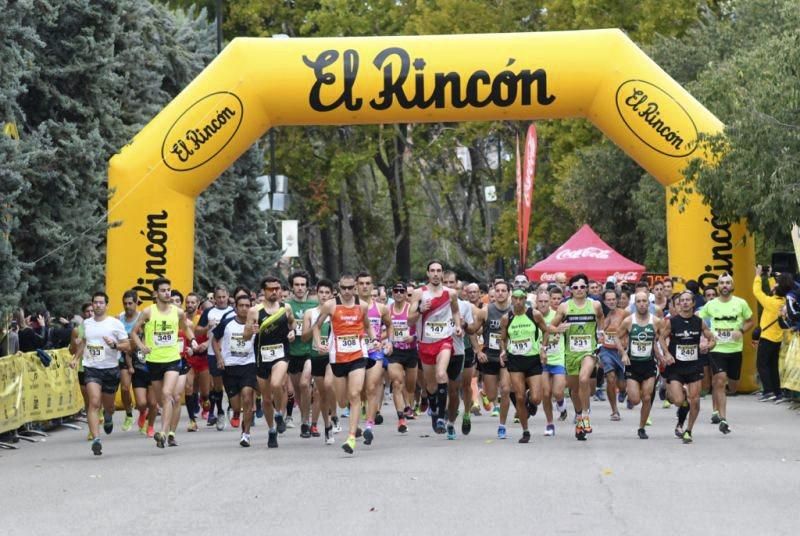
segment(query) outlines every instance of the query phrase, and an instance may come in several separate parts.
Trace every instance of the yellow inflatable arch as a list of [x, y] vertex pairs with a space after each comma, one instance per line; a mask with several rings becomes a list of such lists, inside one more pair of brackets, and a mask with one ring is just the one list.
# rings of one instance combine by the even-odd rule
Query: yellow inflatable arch
[[[665, 186], [682, 180], [681, 172], [692, 158], [706, 158], [697, 142], [698, 134], [721, 132], [722, 123], [661, 69], [618, 29], [569, 32], [397, 37], [297, 39], [239, 38], [232, 41], [219, 56], [110, 161], [109, 187], [114, 192], [109, 201], [108, 223], [121, 223], [108, 229], [106, 286], [113, 303], [119, 303], [123, 292], [134, 287], [145, 302], [151, 299], [149, 283], [158, 276], [168, 276], [179, 290], [192, 289], [195, 201], [197, 196], [271, 126], [413, 122], [449, 122], [491, 120], [522, 120], [585, 117]], [[739, 293], [754, 303], [750, 293], [754, 258], [752, 240], [745, 241], [744, 225], [721, 221], [695, 196], [681, 213], [676, 206], [667, 206], [669, 268], [672, 275], [712, 284], [723, 271], [732, 271]], [[746, 360], [744, 383], [755, 387], [752, 356]]]

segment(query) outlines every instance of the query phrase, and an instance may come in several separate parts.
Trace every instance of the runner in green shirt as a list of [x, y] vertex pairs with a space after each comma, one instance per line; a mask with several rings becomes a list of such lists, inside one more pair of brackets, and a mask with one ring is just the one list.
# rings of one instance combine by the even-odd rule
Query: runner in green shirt
[[[288, 372], [295, 395], [299, 400], [302, 421], [300, 437], [311, 438], [310, 402], [311, 398], [311, 371], [312, 341], [302, 339], [304, 318], [305, 312], [318, 306], [317, 300], [308, 300], [308, 291], [309, 275], [302, 270], [291, 274], [289, 278], [289, 284], [291, 288], [291, 295], [285, 302], [290, 305], [295, 321], [295, 339], [289, 346], [289, 357]], [[289, 417], [287, 417], [287, 425], [289, 422]]]

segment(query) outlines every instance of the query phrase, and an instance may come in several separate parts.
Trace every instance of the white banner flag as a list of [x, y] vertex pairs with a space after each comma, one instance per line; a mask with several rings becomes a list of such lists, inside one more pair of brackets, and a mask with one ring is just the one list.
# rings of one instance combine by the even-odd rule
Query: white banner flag
[[283, 257], [299, 257], [299, 247], [298, 224], [298, 220], [284, 220], [282, 223], [282, 243]]

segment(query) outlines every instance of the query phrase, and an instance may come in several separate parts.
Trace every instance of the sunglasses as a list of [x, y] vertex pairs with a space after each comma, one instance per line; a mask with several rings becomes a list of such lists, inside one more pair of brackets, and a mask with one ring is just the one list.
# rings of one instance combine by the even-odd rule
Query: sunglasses
[[571, 289], [576, 290], [582, 289], [586, 289], [588, 287], [585, 285], [575, 285], [571, 286]]
[[354, 289], [356, 285], [351, 285], [347, 286], [343, 285], [340, 285], [340, 290], [352, 290]]
[[275, 291], [280, 291], [282, 287], [278, 286], [276, 287], [265, 287], [265, 290], [274, 292]]
[[394, 289], [393, 292], [393, 293], [398, 294], [402, 294], [406, 292], [403, 290]]

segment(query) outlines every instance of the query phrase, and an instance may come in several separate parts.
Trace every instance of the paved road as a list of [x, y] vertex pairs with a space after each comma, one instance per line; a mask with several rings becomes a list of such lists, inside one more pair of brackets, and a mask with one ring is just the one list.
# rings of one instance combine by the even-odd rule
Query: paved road
[[[577, 442], [563, 425], [555, 438], [542, 437], [542, 416], [536, 417], [532, 444], [518, 445], [519, 427], [510, 425], [510, 439], [496, 440], [496, 420], [485, 416], [474, 418], [472, 435], [452, 442], [431, 433], [429, 420], [413, 420], [408, 435], [396, 434], [392, 417], [379, 428], [373, 446], [360, 445], [354, 457], [347, 457], [337, 446], [325, 446], [320, 439], [300, 439], [298, 429], [286, 431], [279, 449], [267, 450], [265, 425], [255, 427], [253, 448], [239, 448], [236, 430], [179, 433], [180, 447], [161, 450], [134, 431], [104, 437], [104, 455], [93, 457], [83, 431], [57, 430], [44, 443], [24, 445], [17, 451], [0, 451], [0, 534], [149, 534], [160, 533], [267, 534], [400, 534], [529, 534], [754, 534], [797, 534], [797, 502], [800, 497], [800, 413], [742, 396], [728, 401], [732, 434], [723, 437], [709, 421], [710, 398], [704, 399], [693, 445], [684, 445], [673, 437], [674, 410], [654, 409], [649, 441], [636, 439], [637, 412], [623, 410], [622, 422], [608, 422], [606, 404], [595, 403], [594, 432], [586, 443]], [[114, 423], [120, 427], [122, 414], [117, 412]]]

